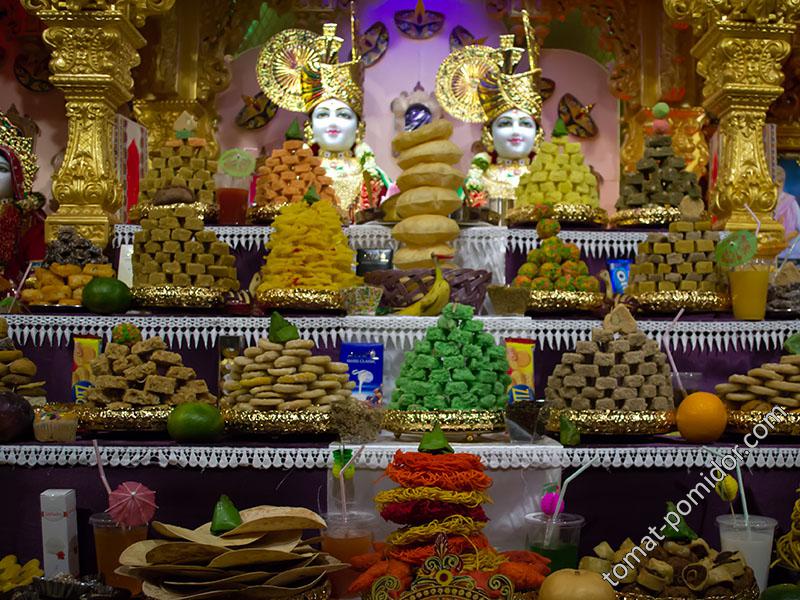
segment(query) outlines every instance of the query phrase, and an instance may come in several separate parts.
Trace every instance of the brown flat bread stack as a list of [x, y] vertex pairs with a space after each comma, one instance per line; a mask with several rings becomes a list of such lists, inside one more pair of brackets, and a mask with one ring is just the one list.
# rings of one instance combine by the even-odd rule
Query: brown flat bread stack
[[715, 389], [720, 398], [724, 400], [730, 409], [746, 411], [770, 411], [776, 404], [791, 409], [800, 409], [800, 355], [786, 355], [781, 358], [779, 363], [764, 363], [760, 367], [752, 369], [745, 374], [730, 375], [727, 383], [718, 384]]
[[91, 362], [91, 382], [95, 385], [86, 392], [86, 400], [94, 405], [112, 409], [128, 409], [134, 407], [183, 404], [190, 402], [216, 403], [216, 397], [210, 393], [205, 380], [197, 378], [194, 370], [184, 366], [180, 355], [170, 351], [160, 337], [156, 336], [129, 346], [109, 342], [100, 356]]
[[162, 207], [151, 209], [147, 218], [141, 220], [142, 230], [134, 235], [133, 274], [133, 287], [164, 286], [213, 288], [228, 291], [237, 291], [239, 287], [234, 257], [229, 246], [219, 240], [216, 233], [206, 229], [202, 220], [194, 209], [188, 206], [179, 206], [173, 209]]
[[320, 412], [330, 412], [332, 404], [349, 397], [355, 384], [349, 380], [349, 370], [346, 364], [332, 361], [328, 355], [314, 355], [315, 343], [311, 340], [298, 339], [281, 344], [260, 339], [257, 347], [246, 348], [242, 355], [233, 359], [233, 366], [223, 385], [224, 394], [223, 403], [238, 410], [308, 410]]
[[661, 351], [658, 343], [639, 330], [635, 321], [625, 306], [619, 306], [604, 319], [603, 326], [593, 330], [591, 340], [578, 342], [574, 353], [565, 353], [549, 378], [545, 392], [546, 399], [554, 407], [580, 410], [595, 409], [617, 409], [634, 411], [647, 410], [673, 410], [674, 403], [670, 368], [665, 354]]

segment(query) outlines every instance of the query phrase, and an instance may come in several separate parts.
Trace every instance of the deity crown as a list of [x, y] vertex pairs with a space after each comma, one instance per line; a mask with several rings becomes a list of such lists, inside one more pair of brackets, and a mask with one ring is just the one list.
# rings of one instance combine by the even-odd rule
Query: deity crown
[[4, 112], [0, 111], [0, 146], [5, 146], [14, 154], [21, 164], [23, 173], [23, 191], [26, 195], [31, 192], [34, 178], [38, 168], [35, 156], [33, 152], [33, 140], [27, 136], [23, 135], [19, 128], [10, 121]]

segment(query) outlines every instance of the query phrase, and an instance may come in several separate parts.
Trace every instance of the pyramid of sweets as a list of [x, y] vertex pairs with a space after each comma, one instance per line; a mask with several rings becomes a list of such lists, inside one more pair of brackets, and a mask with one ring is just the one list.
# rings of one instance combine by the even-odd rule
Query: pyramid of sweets
[[635, 264], [631, 265], [629, 283], [626, 293], [634, 295], [656, 292], [685, 291], [724, 292], [726, 288], [726, 278], [717, 272], [715, 254], [716, 246], [720, 239], [720, 232], [712, 231], [710, 221], [700, 220], [688, 220], [685, 210], [683, 219], [669, 224], [669, 232], [665, 234], [660, 232], [649, 233], [645, 242], [639, 243]]
[[332, 361], [331, 356], [315, 353], [316, 345], [313, 340], [301, 339], [296, 329], [274, 312], [270, 324], [270, 338], [259, 340], [257, 346], [246, 348], [241, 355], [235, 357], [223, 384], [223, 403], [238, 410], [261, 410], [330, 412], [332, 405], [350, 396], [355, 383], [349, 380], [348, 364]]
[[115, 277], [115, 272], [101, 248], [81, 236], [71, 227], [61, 227], [55, 239], [48, 244], [43, 265], [33, 270], [33, 276], [28, 278], [25, 283], [25, 289], [21, 290], [20, 298], [23, 303], [35, 306], [48, 305], [81, 306], [83, 289], [94, 277]]
[[257, 207], [273, 207], [277, 209], [286, 204], [300, 202], [312, 186], [320, 198], [329, 200], [333, 205], [337, 205], [336, 197], [331, 178], [327, 176], [321, 161], [303, 141], [299, 126], [295, 120], [286, 132], [286, 139], [282, 146], [272, 151], [270, 156], [258, 170], [258, 178], [256, 188], [255, 203]]
[[426, 561], [441, 551], [442, 544], [446, 544], [446, 553], [460, 558], [460, 563], [448, 563], [456, 576], [474, 576], [476, 585], [489, 594], [487, 583], [494, 574], [503, 574], [511, 580], [517, 593], [538, 589], [549, 571], [548, 560], [533, 552], [525, 551], [500, 552], [493, 547], [483, 531], [488, 521], [483, 505], [492, 501], [486, 491], [493, 483], [479, 457], [468, 453], [455, 453], [438, 427], [424, 435], [417, 452], [397, 451], [384, 473], [397, 487], [378, 493], [374, 499], [383, 519], [401, 526], [387, 537], [385, 548], [379, 552], [356, 556], [350, 561], [355, 569], [365, 572], [353, 582], [348, 591], [358, 596], [369, 591], [376, 580], [387, 572], [399, 580], [399, 593], [408, 590], [413, 580], [428, 576]]
[[8, 334], [8, 322], [0, 317], [0, 392], [13, 392], [24, 397], [34, 406], [40, 406], [46, 403], [45, 381], [36, 381], [37, 367], [34, 362], [24, 356], [23, 352], [16, 347]]
[[656, 105], [653, 112], [659, 116], [654, 123], [655, 134], [646, 138], [643, 158], [636, 163], [636, 172], [623, 174], [620, 196], [616, 205], [617, 210], [636, 209], [652, 206], [671, 207], [677, 208], [685, 196], [695, 199], [701, 199], [701, 191], [696, 174], [686, 171], [686, 163], [682, 157], [676, 156], [672, 143], [672, 138], [669, 134], [669, 124], [664, 119], [668, 113], [668, 106], [659, 111]]
[[733, 410], [752, 411], [770, 411], [775, 406], [782, 406], [788, 410], [800, 408], [800, 355], [783, 355], [777, 363], [769, 362], [750, 370], [745, 374], [732, 374], [726, 383], [718, 384], [715, 389], [720, 398]]
[[267, 245], [268, 253], [265, 263], [261, 270], [261, 281], [258, 292], [274, 289], [307, 288], [322, 290], [339, 290], [361, 284], [363, 280], [354, 273], [355, 254], [342, 229], [339, 213], [330, 200], [320, 200], [311, 188], [304, 201], [285, 205], [273, 223], [274, 230]]
[[184, 404], [190, 402], [216, 403], [216, 397], [210, 393], [205, 380], [196, 378], [196, 372], [191, 368], [184, 366], [180, 354], [169, 351], [161, 337], [154, 337], [126, 344], [109, 342], [102, 353], [90, 363], [92, 386], [86, 391], [85, 400], [97, 407], [112, 409], [129, 409], [135, 407]]
[[464, 180], [464, 175], [452, 166], [460, 160], [463, 153], [450, 139], [453, 130], [450, 121], [439, 119], [413, 130], [398, 134], [392, 142], [393, 151], [398, 153], [397, 163], [403, 170], [396, 182], [401, 192], [396, 203], [396, 211], [401, 220], [393, 229], [392, 236], [403, 245], [394, 255], [394, 263], [397, 269], [434, 268], [432, 255], [454, 257], [455, 251], [450, 244], [458, 236], [460, 231], [457, 223], [448, 216], [461, 207], [462, 202], [457, 192]]
[[599, 207], [599, 197], [597, 179], [585, 162], [580, 143], [568, 141], [567, 130], [563, 123], [559, 118], [550, 141], [542, 143], [527, 173], [520, 178], [516, 199], [515, 207], [530, 206], [544, 203], [555, 204], [580, 204]]
[[601, 327], [592, 330], [591, 339], [577, 342], [575, 351], [564, 354], [561, 361], [548, 379], [545, 394], [547, 401], [556, 408], [568, 408], [577, 410], [602, 409], [635, 411], [648, 410], [670, 410], [674, 408], [670, 369], [667, 358], [656, 341], [647, 337], [639, 328], [627, 308], [621, 305], [606, 316]]
[[775, 275], [769, 286], [767, 308], [772, 311], [797, 311], [800, 307], [800, 269], [791, 261], [785, 261], [781, 266]]
[[216, 233], [205, 228], [204, 223], [194, 208], [185, 205], [173, 208], [161, 207], [153, 208], [145, 219], [140, 222], [142, 229], [134, 234], [133, 273], [133, 284], [135, 288], [169, 286], [185, 288], [192, 287], [214, 289], [227, 292], [239, 289], [234, 257], [229, 246], [219, 240]]
[[176, 136], [164, 142], [161, 147], [151, 149], [149, 153], [149, 167], [147, 175], [141, 182], [140, 197], [144, 204], [155, 204], [190, 203], [197, 201], [210, 205], [215, 203], [215, 188], [214, 175], [217, 171], [217, 163], [204, 138], [192, 137], [197, 124], [191, 116], [184, 112], [175, 122]]
[[537, 224], [536, 232], [540, 241], [539, 247], [528, 253], [527, 260], [519, 269], [512, 283], [513, 287], [521, 287], [544, 291], [557, 290], [591, 292], [598, 292], [600, 288], [599, 280], [589, 274], [588, 266], [581, 260], [579, 247], [572, 243], [564, 243], [558, 236], [560, 225], [558, 221], [551, 218], [552, 205], [539, 204], [534, 206]]
[[506, 402], [506, 390], [511, 381], [505, 348], [497, 345], [492, 334], [485, 332], [483, 322], [474, 319], [474, 307], [452, 303], [445, 306], [436, 324], [427, 331], [424, 339], [416, 342], [412, 350], [406, 353], [404, 359], [389, 408], [398, 410], [481, 409], [487, 410], [502, 409]]

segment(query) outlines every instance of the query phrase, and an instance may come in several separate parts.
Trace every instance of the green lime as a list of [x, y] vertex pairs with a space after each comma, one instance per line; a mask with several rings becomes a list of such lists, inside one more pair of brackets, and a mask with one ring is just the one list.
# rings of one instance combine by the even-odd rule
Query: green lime
[[254, 172], [256, 164], [256, 158], [246, 151], [239, 148], [233, 148], [224, 152], [219, 159], [218, 164], [219, 169], [224, 173], [233, 177], [249, 177]]
[[789, 584], [780, 584], [778, 585], [772, 586], [763, 591], [760, 600], [800, 600], [800, 586]]
[[94, 277], [83, 289], [82, 302], [83, 306], [92, 312], [101, 314], [124, 313], [130, 308], [132, 301], [132, 296], [129, 288], [125, 283], [115, 278]]
[[170, 413], [167, 425], [168, 433], [172, 439], [182, 442], [197, 442], [214, 441], [221, 437], [224, 431], [225, 423], [220, 411], [214, 406], [205, 403], [196, 402], [179, 405]]

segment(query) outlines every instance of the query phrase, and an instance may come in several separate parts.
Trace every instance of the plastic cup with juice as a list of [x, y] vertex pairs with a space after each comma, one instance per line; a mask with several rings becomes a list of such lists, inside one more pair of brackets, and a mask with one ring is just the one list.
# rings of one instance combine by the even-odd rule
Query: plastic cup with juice
[[721, 549], [725, 551], [740, 551], [743, 555], [746, 562], [752, 569], [760, 590], [765, 590], [767, 586], [773, 543], [774, 531], [777, 525], [777, 521], [769, 517], [750, 515], [747, 525], [743, 514], [717, 516], [716, 521], [720, 531]]
[[120, 566], [119, 558], [123, 551], [135, 543], [147, 539], [148, 526], [141, 526], [129, 528], [119, 526], [106, 512], [93, 514], [88, 521], [93, 528], [97, 563], [98, 570], [107, 584], [114, 587], [126, 589], [135, 595], [141, 592], [141, 582], [137, 579], [116, 574], [115, 570]]
[[222, 173], [217, 173], [215, 177], [216, 191], [216, 200], [219, 207], [219, 213], [218, 220], [221, 225], [246, 225], [250, 181], [250, 177], [235, 177]]
[[[345, 513], [325, 514], [327, 528], [322, 533], [322, 550], [339, 560], [343, 562], [349, 562], [354, 556], [373, 552], [373, 532], [377, 523], [377, 519], [375, 515], [363, 512], [349, 512]], [[357, 577], [359, 573], [352, 569], [346, 569], [331, 574], [330, 578], [333, 592], [333, 598], [348, 598], [347, 589]]]
[[734, 318], [738, 320], [763, 320], [765, 316], [770, 274], [771, 260], [755, 259], [733, 269], [728, 273]]
[[578, 547], [580, 539], [580, 533], [585, 521], [584, 517], [573, 514], [561, 513], [554, 523], [548, 539], [547, 530], [550, 517], [543, 512], [527, 514], [525, 518], [527, 527], [526, 548], [552, 560], [549, 566], [551, 573], [561, 569], [575, 569], [578, 565]]

